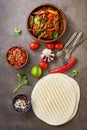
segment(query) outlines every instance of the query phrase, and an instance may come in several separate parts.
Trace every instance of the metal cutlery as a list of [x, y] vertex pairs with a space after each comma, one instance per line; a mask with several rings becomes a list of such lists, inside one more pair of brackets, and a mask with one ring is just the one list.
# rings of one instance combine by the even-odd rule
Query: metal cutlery
[[64, 47], [61, 51], [57, 52], [56, 56], [58, 57], [56, 58], [60, 58], [65, 52], [64, 51], [71, 43], [75, 38], [77, 36], [77, 32], [75, 32], [70, 38], [67, 42]]
[[[68, 50], [67, 49], [65, 50], [67, 52], [63, 60], [63, 63], [64, 65], [67, 64], [68, 60], [70, 59], [71, 56], [71, 54], [78, 45], [79, 44], [82, 43], [85, 39], [84, 35], [83, 38], [81, 39], [82, 35], [84, 34], [81, 31], [76, 38], [71, 48], [69, 49]], [[86, 35], [86, 38], [87, 38], [87, 35]], [[80, 39], [81, 39], [81, 40]], [[66, 50], [67, 50], [67, 51]]]

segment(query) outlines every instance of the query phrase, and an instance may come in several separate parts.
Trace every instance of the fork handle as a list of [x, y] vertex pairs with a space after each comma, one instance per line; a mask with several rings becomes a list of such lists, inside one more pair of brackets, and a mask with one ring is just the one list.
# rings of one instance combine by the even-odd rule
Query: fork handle
[[86, 40], [87, 40], [87, 34], [85, 34], [85, 35], [81, 37], [81, 38], [77, 43], [76, 45], [78, 45]]
[[74, 48], [76, 46], [83, 34], [83, 32], [80, 32], [76, 38], [71, 48]]
[[75, 32], [70, 38], [65, 45], [63, 49], [63, 50], [68, 47], [70, 43], [74, 40], [77, 35], [77, 32]]
[[87, 41], [87, 34], [85, 34], [85, 35], [81, 37], [81, 38], [73, 48], [74, 49], [80, 44], [84, 42], [86, 39]]

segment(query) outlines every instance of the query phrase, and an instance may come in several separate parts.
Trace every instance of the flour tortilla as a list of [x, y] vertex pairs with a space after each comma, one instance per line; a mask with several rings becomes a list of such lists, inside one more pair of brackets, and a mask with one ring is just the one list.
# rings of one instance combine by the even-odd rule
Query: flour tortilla
[[32, 92], [31, 99], [32, 104], [32, 108], [36, 116], [40, 119], [48, 124], [53, 125], [59, 125], [63, 124], [67, 122], [73, 118], [77, 111], [79, 99], [78, 96], [79, 91], [76, 89], [79, 88], [77, 83], [69, 77], [64, 74], [51, 74], [49, 75], [48, 75], [39, 80], [35, 86]]
[[[70, 82], [73, 86], [76, 93], [76, 104], [75, 109], [72, 115], [68, 121], [69, 121], [76, 115], [78, 108], [80, 100], [80, 89], [78, 83], [72, 78], [64, 74], [60, 73], [59, 74], [55, 74], [54, 77], [54, 79], [56, 75], [59, 75], [62, 79], [62, 80], [66, 79], [69, 85]], [[50, 77], [52, 77], [52, 75], [47, 75]]]
[[[76, 115], [78, 108], [80, 100], [80, 89], [78, 83], [72, 78], [68, 76], [63, 74], [63, 78], [67, 78], [66, 79], [70, 78], [69, 82], [72, 83], [73, 87], [74, 87], [77, 94], [77, 98], [76, 105], [74, 112], [71, 118], [69, 119], [71, 119]], [[61, 76], [62, 76], [62, 75], [61, 74]]]

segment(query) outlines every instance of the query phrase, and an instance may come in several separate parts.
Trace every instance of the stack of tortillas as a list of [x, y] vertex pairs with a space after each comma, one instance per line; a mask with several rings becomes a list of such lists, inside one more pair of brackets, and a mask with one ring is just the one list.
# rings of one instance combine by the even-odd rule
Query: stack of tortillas
[[36, 116], [43, 121], [51, 125], [60, 125], [65, 123], [71, 120], [75, 115], [78, 109], [79, 102], [80, 98], [80, 91], [78, 83], [75, 80], [64, 74], [58, 73], [60, 74], [50, 74], [44, 77], [38, 81], [34, 88], [32, 92], [31, 99], [32, 104], [32, 108]]

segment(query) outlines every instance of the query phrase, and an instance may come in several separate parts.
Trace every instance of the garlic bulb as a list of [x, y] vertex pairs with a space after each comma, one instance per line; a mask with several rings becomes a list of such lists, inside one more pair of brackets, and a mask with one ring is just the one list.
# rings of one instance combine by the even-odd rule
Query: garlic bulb
[[54, 52], [52, 50], [48, 49], [44, 49], [42, 52], [41, 57], [42, 60], [48, 62], [50, 62], [54, 60], [55, 56]]

